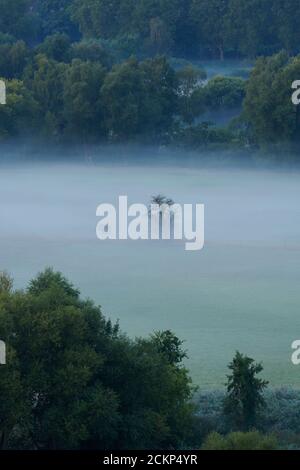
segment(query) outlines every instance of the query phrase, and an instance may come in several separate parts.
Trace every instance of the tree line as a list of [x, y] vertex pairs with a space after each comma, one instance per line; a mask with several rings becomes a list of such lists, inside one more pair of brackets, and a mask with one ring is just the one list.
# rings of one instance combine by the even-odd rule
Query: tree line
[[[270, 7], [270, 1], [247, 1], [249, 12], [243, 1], [203, 0], [184, 2], [184, 11], [194, 8], [193, 20], [203, 19], [212, 42], [215, 36], [213, 30], [221, 36], [227, 23], [219, 10], [226, 11], [231, 8], [236, 22], [242, 21], [241, 36], [234, 35], [240, 48], [247, 36], [247, 27], [254, 34], [249, 43], [254, 47], [259, 32], [249, 22], [253, 16], [260, 22], [265, 17], [256, 13], [263, 7], [268, 12], [268, 26], [261, 24], [261, 31], [266, 35], [269, 27], [275, 28], [276, 22], [269, 14], [276, 8], [281, 11], [281, 31], [287, 35], [285, 44], [277, 42], [284, 50], [267, 57], [258, 57], [250, 77], [241, 70], [236, 76], [207, 78], [205, 70], [186, 61], [169, 60], [166, 55], [154, 55], [157, 51], [164, 52], [162, 47], [147, 53], [150, 57], [142, 57], [136, 44], [133, 48], [135, 55], [126, 58], [116, 55], [116, 47], [111, 47], [112, 35], [123, 30], [121, 18], [114, 27], [108, 25], [110, 21], [117, 21], [119, 15], [137, 15], [137, 24], [146, 26], [153, 14], [165, 15], [169, 20], [181, 12], [181, 7], [174, 8], [173, 1], [121, 1], [103, 2], [99, 0], [56, 2], [17, 0], [0, 0], [0, 77], [5, 80], [7, 87], [7, 106], [0, 106], [0, 141], [23, 139], [64, 143], [94, 143], [135, 142], [198, 149], [202, 148], [255, 150], [269, 147], [289, 150], [294, 154], [298, 152], [300, 131], [300, 107], [292, 104], [291, 97], [291, 84], [300, 77], [299, 56], [291, 56], [297, 51], [288, 45], [288, 37], [291, 44], [300, 44], [294, 37], [298, 29], [291, 21], [290, 15], [296, 21], [298, 11], [294, 1], [277, 1]], [[220, 126], [214, 122], [219, 113], [225, 113], [236, 110], [235, 118]], [[70, 18], [74, 16], [88, 21], [77, 30]], [[225, 52], [226, 36], [215, 41], [219, 49]], [[104, 33], [92, 29], [93, 21], [97, 27], [110, 28]], [[28, 36], [29, 31], [40, 31], [35, 38]], [[258, 38], [259, 47], [264, 47], [265, 42]], [[271, 52], [277, 49], [272, 47], [260, 52]], [[181, 17], [179, 23], [182, 27], [185, 23]], [[188, 31], [184, 31], [184, 37], [189, 37]], [[120, 43], [127, 44], [124, 36]], [[138, 44], [143, 44], [143, 40], [139, 37]], [[112, 6], [117, 13], [111, 14]], [[212, 19], [210, 24], [205, 15]], [[153, 37], [160, 37], [157, 31]], [[243, 4], [245, 8], [238, 14]], [[230, 26], [232, 34], [235, 30]]]
[[[291, 58], [285, 51], [270, 57], [258, 59], [249, 79], [217, 76], [208, 81], [204, 70], [188, 65], [178, 70], [174, 69], [166, 58], [161, 56], [140, 61], [133, 57], [115, 65], [109, 64], [109, 58], [100, 46], [91, 41], [64, 45], [64, 39], [60, 34], [48, 39], [33, 52], [22, 42], [0, 45], [0, 76], [4, 77], [7, 87], [7, 105], [0, 107], [0, 137], [2, 141], [14, 138], [44, 139], [56, 142], [136, 142], [184, 146], [197, 149], [214, 145], [242, 148], [260, 148], [285, 144], [298, 149], [300, 133], [300, 108], [292, 103], [292, 83], [300, 77], [300, 56]], [[219, 113], [236, 109], [236, 117], [230, 122], [222, 126], [216, 126], [205, 118], [207, 112]]]
[[248, 57], [252, 58], [258, 55], [271, 55], [285, 48], [290, 54], [298, 53], [300, 46], [300, 34], [298, 26], [300, 19], [300, 8], [297, 0], [112, 0], [108, 2], [103, 0], [0, 0], [0, 31], [17, 39], [23, 39], [30, 44], [41, 42], [47, 36], [56, 33], [65, 33], [73, 41], [82, 38], [96, 38], [105, 42], [111, 47], [125, 54], [170, 54], [182, 57]]
[[152, 143], [170, 143], [180, 137], [180, 133], [200, 115], [209, 109], [240, 107], [244, 96], [244, 80], [239, 78], [222, 78], [212, 79], [207, 85], [205, 71], [187, 66], [177, 72], [162, 55], [140, 61], [133, 57], [117, 64], [110, 63], [110, 58], [99, 44], [92, 42], [83, 42], [71, 44], [61, 35], [53, 35], [33, 51], [21, 41], [11, 44], [0, 44], [0, 75], [5, 79], [7, 88], [7, 105], [0, 108], [0, 138], [5, 139], [20, 137], [47, 139], [60, 142], [113, 142], [136, 141]]

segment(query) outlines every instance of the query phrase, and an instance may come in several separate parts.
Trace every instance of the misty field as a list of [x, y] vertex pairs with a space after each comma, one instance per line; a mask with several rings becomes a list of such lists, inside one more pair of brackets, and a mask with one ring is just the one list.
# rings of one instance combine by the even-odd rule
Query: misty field
[[[38, 272], [49, 266], [61, 271], [81, 289], [82, 295], [90, 297], [102, 305], [105, 314], [115, 320], [119, 318], [121, 328], [132, 336], [149, 334], [154, 330], [171, 329], [183, 339], [189, 356], [188, 364], [194, 381], [204, 388], [217, 387], [223, 384], [227, 365], [237, 349], [264, 363], [264, 373], [272, 385], [300, 385], [300, 372], [291, 362], [291, 343], [300, 337], [299, 292], [300, 264], [300, 220], [299, 216], [300, 176], [299, 172], [258, 169], [242, 169], [195, 166], [193, 162], [186, 164], [183, 159], [175, 163], [141, 164], [139, 160], [97, 164], [75, 163], [23, 163], [2, 165], [0, 175], [0, 250], [1, 268], [9, 271], [14, 277], [16, 287], [22, 288]], [[95, 234], [97, 205], [103, 202], [116, 203], [120, 194], [128, 195], [129, 202], [149, 203], [152, 194], [162, 193], [179, 203], [205, 203], [205, 250], [198, 252], [186, 252], [181, 241], [98, 241]]]

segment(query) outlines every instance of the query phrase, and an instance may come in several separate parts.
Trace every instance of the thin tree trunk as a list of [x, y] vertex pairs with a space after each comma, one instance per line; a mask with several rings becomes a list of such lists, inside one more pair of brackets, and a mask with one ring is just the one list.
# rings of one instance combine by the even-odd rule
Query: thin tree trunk
[[224, 61], [224, 51], [223, 46], [219, 46], [220, 58], [221, 61]]
[[6, 450], [7, 439], [7, 435], [6, 431], [1, 431], [0, 436], [0, 449], [2, 450]]

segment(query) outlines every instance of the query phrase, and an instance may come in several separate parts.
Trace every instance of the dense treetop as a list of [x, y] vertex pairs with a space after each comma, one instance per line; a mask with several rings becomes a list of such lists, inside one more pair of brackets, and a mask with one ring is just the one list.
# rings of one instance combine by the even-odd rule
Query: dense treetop
[[130, 340], [113, 324], [103, 316], [101, 309], [90, 301], [81, 299], [78, 290], [59, 273], [48, 269], [32, 280], [26, 291], [13, 291], [11, 279], [5, 274], [0, 275], [0, 336], [7, 344], [7, 365], [0, 368], [0, 388], [2, 399], [0, 407], [0, 448], [57, 449], [105, 449], [177, 448], [188, 443], [193, 427], [194, 406], [191, 401], [193, 390], [187, 371], [181, 363], [185, 355], [180, 340], [170, 331], [154, 333], [149, 339]]
[[[299, 110], [291, 103], [291, 82], [300, 78], [298, 53], [300, 45], [300, 8], [297, 0], [111, 0], [0, 0], [0, 77], [7, 81], [7, 105], [0, 108], [0, 141], [21, 139], [54, 141], [60, 143], [136, 142], [193, 147], [222, 147], [254, 148], [285, 143], [292, 147], [299, 142], [300, 126]], [[250, 77], [243, 70], [234, 77], [214, 77], [208, 81], [203, 67], [194, 64], [205, 58], [244, 58], [258, 60]], [[219, 114], [225, 113], [235, 109], [235, 120], [222, 126], [216, 125]]]
[[260, 54], [272, 54], [284, 48], [291, 53], [299, 53], [300, 43], [300, 34], [299, 29], [300, 13], [299, 2], [295, 0], [113, 0], [109, 1], [105, 0], [0, 0], [0, 31], [19, 39], [23, 39], [29, 44], [41, 42], [46, 36], [56, 33], [66, 33], [73, 42], [81, 37], [100, 39], [128, 54], [140, 52], [142, 54], [170, 53], [179, 56], [233, 56], [254, 57]]

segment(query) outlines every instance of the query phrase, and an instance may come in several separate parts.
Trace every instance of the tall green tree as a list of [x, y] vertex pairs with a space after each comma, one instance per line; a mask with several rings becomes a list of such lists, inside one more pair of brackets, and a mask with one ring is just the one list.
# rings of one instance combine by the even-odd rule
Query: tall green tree
[[177, 93], [178, 87], [178, 82], [176, 74], [164, 56], [158, 56], [154, 58], [146, 60], [140, 63], [140, 69], [142, 82], [144, 93], [144, 97], [142, 111], [141, 125], [143, 128], [142, 132], [151, 137], [158, 140], [169, 134], [172, 128], [174, 121], [174, 117], [178, 110], [178, 97]]
[[231, 372], [228, 376], [227, 387], [227, 394], [224, 403], [224, 412], [240, 430], [248, 430], [255, 426], [257, 422], [258, 412], [264, 407], [265, 403], [263, 393], [268, 384], [268, 382], [257, 377], [263, 370], [262, 365], [257, 363], [252, 359], [237, 352], [233, 360], [228, 367]]
[[176, 75], [164, 57], [159, 57], [139, 63], [134, 57], [119, 65], [114, 66], [111, 72], [107, 74], [101, 92], [101, 96], [105, 111], [105, 121], [108, 134], [115, 139], [127, 137], [134, 138], [145, 135], [151, 138], [159, 138], [166, 134], [172, 125], [177, 103], [176, 91], [177, 87]]
[[27, 86], [38, 105], [38, 117], [40, 120], [40, 129], [42, 134], [56, 138], [60, 136], [64, 129], [63, 112], [63, 101], [64, 79], [64, 75], [67, 65], [63, 63], [60, 63], [48, 58], [42, 54], [38, 54], [24, 72], [24, 84]]
[[185, 123], [192, 124], [194, 120], [200, 113], [203, 109], [203, 106], [200, 105], [200, 100], [197, 99], [204, 85], [205, 81], [207, 77], [205, 70], [196, 68], [190, 65], [189, 65], [179, 70], [176, 74], [178, 83], [178, 98], [179, 114]]
[[143, 86], [141, 76], [139, 70], [139, 65], [137, 60], [133, 58], [119, 65], [114, 66], [111, 72], [106, 75], [101, 91], [101, 97], [105, 110], [105, 123], [108, 134], [114, 139], [124, 138], [124, 136], [132, 137], [140, 132], [141, 126], [141, 109], [143, 105]]
[[65, 134], [72, 136], [76, 136], [77, 141], [80, 137], [84, 143], [91, 139], [99, 138], [104, 134], [103, 109], [100, 95], [100, 91], [104, 81], [106, 73], [105, 69], [99, 64], [94, 62], [84, 62], [78, 59], [74, 59], [71, 64], [66, 69], [64, 77], [63, 105], [65, 125]]
[[143, 39], [146, 50], [153, 55], [171, 52], [174, 45], [174, 39], [179, 19], [183, 16], [184, 2], [181, 0], [141, 0], [136, 3], [132, 20], [133, 30], [139, 33], [140, 37]]
[[198, 41], [211, 50], [214, 54], [218, 54], [220, 59], [224, 61], [224, 55], [226, 44], [226, 32], [225, 17], [228, 11], [229, 4], [229, 0], [193, 0], [191, 7], [191, 15], [198, 29], [198, 33], [199, 37]]

